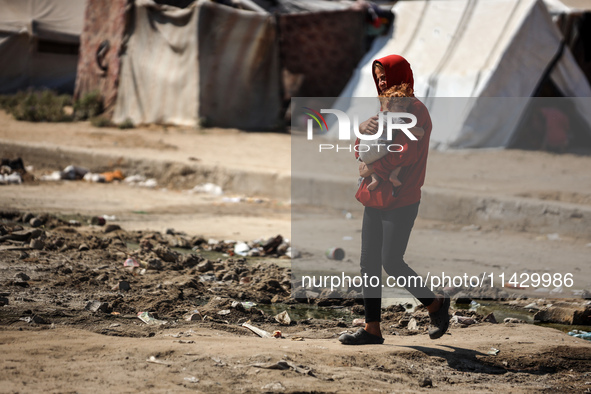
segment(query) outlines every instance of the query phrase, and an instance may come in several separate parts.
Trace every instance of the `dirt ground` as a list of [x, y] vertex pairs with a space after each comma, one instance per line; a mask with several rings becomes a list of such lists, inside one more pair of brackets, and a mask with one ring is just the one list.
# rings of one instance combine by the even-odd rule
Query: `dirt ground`
[[[414, 392], [418, 391], [489, 392], [591, 392], [591, 342], [572, 337], [556, 329], [529, 324], [484, 322], [483, 314], [454, 307], [452, 312], [476, 321], [467, 327], [456, 322], [442, 339], [431, 342], [426, 333], [428, 318], [423, 308], [412, 312], [393, 306], [384, 309], [385, 346], [344, 347], [336, 340], [342, 331], [354, 332], [353, 319], [362, 317], [362, 308], [356, 298], [308, 300], [290, 298], [290, 262], [272, 241], [265, 257], [232, 257], [233, 241], [260, 242], [260, 248], [278, 235], [290, 239], [293, 233], [289, 202], [269, 199], [234, 203], [217, 196], [191, 194], [181, 189], [148, 189], [119, 184], [38, 181], [0, 187], [0, 302], [7, 305], [0, 306], [0, 392], [186, 392]], [[96, 151], [115, 151], [124, 155], [174, 157], [190, 163], [190, 156], [209, 163], [258, 170], [290, 171], [289, 136], [206, 131], [147, 129], [96, 129], [85, 123], [47, 125], [15, 122], [1, 114], [0, 139], [36, 145], [69, 146]], [[418, 271], [436, 269], [442, 259], [461, 272], [476, 266], [499, 270], [562, 270], [577, 274], [578, 290], [591, 288], [588, 254], [590, 240], [583, 237], [549, 238], [545, 235], [495, 230], [418, 219], [406, 258]], [[570, 203], [589, 204], [588, 157], [517, 151], [468, 152], [452, 154], [433, 152], [430, 164], [432, 185], [511, 194], [538, 193], [536, 198], [561, 199]], [[358, 263], [360, 211], [354, 211], [350, 220], [340, 212], [324, 211], [315, 225], [335, 233], [332, 243], [346, 248], [346, 259], [341, 263], [354, 271]], [[241, 324], [247, 322], [270, 333], [280, 330], [284, 338], [260, 338]], [[326, 245], [314, 245], [299, 262], [312, 264]], [[210, 137], [228, 146], [228, 153], [202, 148]], [[242, 155], [232, 142], [239, 140], [241, 147], [262, 148], [260, 155]], [[119, 228], [88, 224], [96, 215], [115, 216], [106, 222]], [[285, 310], [291, 315], [291, 325], [281, 325], [273, 316]], [[57, 164], [34, 168], [35, 176], [62, 169]], [[523, 164], [503, 183], [504, 175], [516, 161]], [[441, 169], [472, 168], [463, 181], [461, 173]], [[141, 267], [123, 267], [128, 257], [134, 257]], [[150, 312], [150, 325], [137, 318], [140, 312]], [[41, 227], [31, 227], [33, 217], [41, 220]], [[408, 329], [413, 318], [417, 329]], [[534, 299], [522, 299], [519, 306]]]

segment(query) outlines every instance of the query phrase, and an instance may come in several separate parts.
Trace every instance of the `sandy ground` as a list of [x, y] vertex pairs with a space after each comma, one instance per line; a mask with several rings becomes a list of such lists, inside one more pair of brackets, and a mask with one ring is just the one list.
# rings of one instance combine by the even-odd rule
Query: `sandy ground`
[[[82, 226], [75, 231], [48, 229], [50, 239], [65, 237], [73, 247], [62, 253], [59, 249], [1, 251], [0, 282], [10, 304], [0, 308], [1, 392], [172, 392], [188, 390], [202, 392], [384, 392], [446, 391], [463, 392], [583, 392], [591, 388], [591, 343], [549, 328], [526, 324], [480, 323], [464, 328], [455, 325], [440, 341], [430, 341], [421, 325], [416, 333], [399, 326], [398, 317], [385, 323], [386, 345], [348, 348], [335, 340], [341, 332], [354, 330], [350, 321], [359, 316], [351, 305], [342, 305], [342, 317], [295, 318], [291, 327], [279, 326], [270, 315], [240, 315], [228, 320], [215, 315], [223, 307], [210, 307], [214, 320], [184, 322], [183, 314], [210, 301], [217, 294], [228, 300], [269, 302], [274, 294], [252, 293], [248, 285], [233, 283], [219, 289], [191, 284], [200, 274], [189, 267], [176, 267], [136, 277], [123, 270], [122, 262], [130, 250], [113, 251], [108, 248], [122, 245], [98, 228]], [[3, 211], [50, 213], [66, 219], [85, 220], [94, 215], [115, 215], [113, 222], [126, 230], [117, 236], [124, 241], [128, 234], [174, 231], [221, 240], [250, 240], [278, 235], [292, 238], [291, 211], [287, 202], [273, 199], [257, 203], [230, 203], [218, 197], [188, 193], [182, 189], [150, 190], [119, 184], [91, 184], [82, 182], [32, 183], [0, 187], [0, 205]], [[280, 134], [244, 133], [234, 130], [135, 129], [127, 131], [92, 128], [88, 123], [58, 124], [16, 123], [0, 112], [0, 139], [53, 148], [63, 146], [122, 155], [201, 163], [233, 168], [289, 173], [291, 166], [290, 136]], [[535, 234], [479, 228], [418, 219], [406, 258], [420, 272], [440, 269], [443, 261], [454, 272], [489, 269], [496, 273], [526, 270], [573, 272], [577, 277], [577, 290], [591, 288], [588, 239], [584, 237], [560, 237], [559, 241]], [[474, 193], [494, 193], [590, 205], [591, 186], [588, 180], [589, 157], [518, 151], [431, 152], [427, 185]], [[346, 258], [338, 266], [355, 272], [358, 259], [361, 211], [352, 211], [352, 219], [346, 219], [343, 212], [326, 210], [306, 225], [326, 227], [331, 245], [345, 248]], [[286, 339], [261, 339], [238, 325], [246, 319], [269, 331], [281, 329]], [[326, 264], [323, 254], [328, 244], [323, 240], [309, 249], [299, 264]], [[147, 308], [170, 322], [163, 326], [148, 326], [134, 316]], [[84, 309], [86, 302], [98, 299], [106, 303], [113, 312], [90, 312]], [[120, 280], [128, 280], [133, 288], [126, 293], [110, 290]], [[30, 275], [29, 287], [21, 287], [14, 278], [20, 272]], [[34, 324], [19, 319], [38, 315], [49, 324]], [[35, 176], [62, 168], [47, 166], [34, 168]], [[274, 258], [262, 261], [263, 267], [288, 261]], [[288, 369], [267, 369], [284, 359]], [[77, 250], [81, 241], [91, 244], [88, 251]], [[283, 308], [301, 308], [301, 304], [281, 303]], [[153, 355], [161, 364], [146, 362]], [[263, 278], [274, 272], [261, 269]], [[497, 355], [488, 354], [492, 348], [500, 350]], [[26, 165], [36, 159], [23, 157]], [[97, 278], [107, 272], [104, 283]], [[245, 155], [244, 149], [258, 153]]]

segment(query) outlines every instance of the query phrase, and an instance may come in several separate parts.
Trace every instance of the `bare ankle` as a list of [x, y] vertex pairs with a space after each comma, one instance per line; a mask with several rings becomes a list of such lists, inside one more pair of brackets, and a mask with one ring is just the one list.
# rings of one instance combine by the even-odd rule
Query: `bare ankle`
[[382, 337], [381, 331], [380, 324], [379, 322], [368, 322], [370, 323], [366, 323], [364, 330], [373, 335], [380, 337]]

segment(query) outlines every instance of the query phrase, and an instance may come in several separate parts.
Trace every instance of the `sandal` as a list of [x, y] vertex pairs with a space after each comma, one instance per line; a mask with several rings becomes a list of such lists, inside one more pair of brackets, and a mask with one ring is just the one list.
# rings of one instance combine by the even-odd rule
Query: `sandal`
[[344, 334], [339, 337], [340, 342], [345, 345], [354, 345], [377, 344], [384, 344], [384, 338], [374, 335], [366, 331], [361, 327], [356, 333], [352, 334]]
[[432, 326], [428, 332], [430, 339], [437, 339], [442, 337], [448, 329], [450, 317], [449, 318], [450, 299], [448, 295], [444, 293], [442, 305], [438, 311], [429, 314]]

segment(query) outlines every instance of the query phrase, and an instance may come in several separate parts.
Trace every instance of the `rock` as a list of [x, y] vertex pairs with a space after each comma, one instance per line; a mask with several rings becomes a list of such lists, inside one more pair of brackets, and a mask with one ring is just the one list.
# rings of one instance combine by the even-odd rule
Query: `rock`
[[26, 213], [25, 215], [24, 213], [23, 220], [22, 218], [23, 223], [27, 223], [31, 221], [30, 220], [34, 218], [34, 215], [31, 213]]
[[104, 229], [104, 233], [108, 233], [119, 230], [122, 228], [119, 225], [115, 224], [107, 224]]
[[39, 227], [43, 224], [42, 220], [41, 220], [38, 218], [34, 217], [29, 220], [29, 224], [34, 228]]
[[106, 281], [110, 278], [109, 277], [108, 273], [103, 273], [99, 275], [96, 278], [97, 281], [105, 282]]
[[422, 387], [432, 387], [433, 385], [432, 381], [430, 377], [426, 377], [419, 379], [419, 386]]
[[494, 324], [498, 324], [498, 323], [495, 317], [493, 312], [490, 312], [483, 320], [484, 322], [488, 322]]
[[451, 324], [452, 323], [457, 323], [462, 325], [465, 326], [471, 325], [476, 323], [477, 322], [473, 319], [469, 317], [463, 316], [456, 316], [458, 315], [454, 316], [450, 319]]
[[19, 273], [15, 274], [14, 278], [23, 281], [29, 281], [30, 279], [30, 277], [26, 274], [22, 272], [17, 272]]
[[151, 269], [158, 270], [162, 270], [164, 267], [163, 263], [160, 259], [156, 258], [152, 258], [147, 261], [148, 268]]
[[159, 258], [166, 262], [173, 263], [177, 261], [179, 257], [177, 253], [164, 246], [157, 246], [154, 250], [154, 251]]
[[44, 242], [40, 239], [31, 239], [29, 246], [31, 248], [37, 250], [42, 250], [44, 246]]
[[456, 304], [459, 305], [466, 305], [470, 304], [472, 300], [470, 296], [467, 294], [463, 292], [460, 292], [456, 294], [454, 298]]
[[126, 292], [130, 290], [131, 288], [129, 282], [125, 281], [120, 281], [119, 283], [114, 286], [113, 286], [112, 290], [115, 291], [119, 291]]
[[103, 302], [97, 301], [89, 301], [85, 307], [85, 309], [91, 311], [91, 312], [95, 312], [99, 311], [107, 313], [109, 309], [109, 308], [108, 304]]
[[238, 276], [233, 272], [227, 272], [229, 273], [224, 274], [222, 278], [222, 281], [238, 281]]
[[545, 323], [553, 323], [573, 325], [591, 325], [591, 305], [581, 305], [572, 303], [561, 302], [553, 304], [551, 307], [543, 308], [534, 315], [534, 320], [535, 320]]
[[277, 237], [271, 238], [263, 245], [263, 249], [266, 255], [267, 254], [271, 254], [276, 252], [278, 247], [280, 246], [283, 241], [283, 237], [280, 235], [275, 236]]
[[32, 316], [30, 322], [32, 322], [36, 324], [50, 324], [50, 322], [41, 316], [37, 315], [33, 315], [35, 316]]

